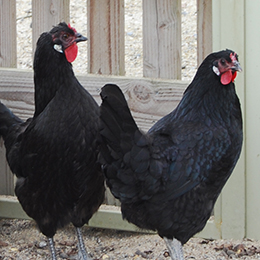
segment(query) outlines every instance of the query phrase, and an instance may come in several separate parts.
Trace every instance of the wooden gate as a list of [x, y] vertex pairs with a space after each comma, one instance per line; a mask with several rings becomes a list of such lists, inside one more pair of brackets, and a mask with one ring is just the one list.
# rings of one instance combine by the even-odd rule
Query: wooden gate
[[[143, 78], [128, 78], [124, 76], [125, 66], [125, 55], [124, 4], [124, 0], [87, 0], [88, 48], [88, 74], [76, 76], [81, 83], [93, 96], [100, 103], [99, 91], [105, 83], [115, 83], [119, 85], [126, 95], [131, 110], [140, 128], [146, 130], [161, 117], [171, 111], [177, 105], [188, 82], [181, 81], [181, 0], [143, 0]], [[33, 102], [33, 71], [16, 69], [16, 17], [15, 12], [16, 0], [0, 0], [0, 68], [0, 100], [19, 116], [23, 118], [27, 118], [32, 115], [34, 107]], [[245, 236], [245, 200], [244, 153], [242, 153], [239, 168], [234, 174], [217, 203], [214, 211], [214, 215], [208, 222], [206, 227], [199, 236], [210, 238], [232, 237], [241, 238]], [[228, 17], [237, 21], [234, 5], [241, 14], [242, 10], [239, 6], [240, 1], [226, 1], [197, 0], [197, 40], [197, 50], [198, 64], [202, 61], [205, 56], [212, 51], [212, 38], [213, 40], [213, 49], [217, 50], [231, 46], [224, 46], [220, 39], [222, 34], [219, 30], [223, 16], [222, 12], [230, 12]], [[38, 0], [32, 2], [32, 37], [33, 47], [41, 32], [47, 31], [54, 25], [61, 21], [69, 22], [69, 0]], [[14, 181], [5, 161], [3, 143], [1, 140], [0, 147], [0, 198], [0, 217], [27, 218], [16, 199], [9, 195], [13, 195]], [[105, 206], [100, 209], [98, 213], [94, 215], [90, 223], [91, 226], [129, 230], [136, 230], [135, 226], [122, 221], [120, 212], [117, 207], [112, 209]], [[244, 87], [239, 87], [243, 105]], [[115, 202], [108, 194], [108, 205]], [[241, 45], [236, 45], [234, 49], [239, 53]], [[229, 35], [238, 36], [235, 31]], [[238, 187], [234, 178], [237, 178], [239, 183]], [[240, 215], [235, 217], [233, 212]], [[238, 85], [244, 82], [240, 80]], [[235, 193], [230, 194], [230, 190]]]

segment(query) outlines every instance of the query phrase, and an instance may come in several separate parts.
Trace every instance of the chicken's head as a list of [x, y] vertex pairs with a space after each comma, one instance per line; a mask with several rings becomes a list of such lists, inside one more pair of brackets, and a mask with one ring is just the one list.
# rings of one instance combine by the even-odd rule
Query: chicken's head
[[237, 73], [237, 71], [242, 71], [242, 69], [239, 62], [238, 61], [238, 55], [234, 52], [230, 50], [225, 50], [227, 51], [219, 52], [218, 55], [222, 55], [220, 57], [216, 57], [215, 61], [213, 63], [213, 71], [216, 75], [220, 77], [220, 80], [223, 85], [227, 85], [232, 82], [233, 82], [236, 77]]
[[83, 36], [74, 29], [76, 28], [71, 27], [69, 23], [68, 25], [64, 22], [63, 22], [54, 27], [50, 32], [52, 36], [53, 42], [53, 48], [57, 51], [61, 53], [65, 53], [66, 58], [68, 62], [72, 62], [76, 59], [78, 51], [77, 43], [81, 41], [85, 41], [88, 39], [87, 38]]

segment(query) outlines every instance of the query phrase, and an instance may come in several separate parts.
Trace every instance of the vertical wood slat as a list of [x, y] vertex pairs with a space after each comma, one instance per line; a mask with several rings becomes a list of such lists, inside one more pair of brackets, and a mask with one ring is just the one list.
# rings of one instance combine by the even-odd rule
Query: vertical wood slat
[[[16, 33], [16, 0], [0, 0], [0, 67], [16, 67], [17, 62]], [[11, 173], [6, 160], [4, 144], [2, 139], [0, 137], [0, 194], [9, 195], [13, 195], [14, 185], [14, 179]]]
[[156, 0], [143, 0], [143, 55], [144, 59], [143, 64], [143, 76], [146, 77], [158, 78], [175, 79], [181, 79], [181, 0], [166, 0], [162, 1]]
[[39, 0], [35, 1], [33, 0], [32, 3], [32, 26], [33, 30], [32, 34], [33, 44], [33, 53], [34, 53], [36, 45], [36, 43], [41, 33], [48, 31], [54, 26], [58, 24], [60, 22], [65, 22], [69, 23], [70, 14], [69, 13], [70, 0]]
[[11, 172], [6, 160], [5, 150], [4, 143], [2, 138], [0, 138], [0, 195], [14, 195], [14, 177], [12, 173]]
[[244, 122], [246, 131], [245, 132], [245, 146], [246, 176], [246, 237], [260, 240], [260, 221], [259, 223], [260, 209], [259, 205], [260, 191], [259, 187], [260, 181], [260, 176], [259, 172], [260, 166], [260, 140], [259, 135], [260, 119], [259, 115], [260, 107], [260, 93], [258, 85], [259, 62], [260, 52], [259, 46], [260, 38], [260, 30], [257, 28], [260, 23], [259, 11], [260, 5], [260, 1], [256, 0], [247, 1], [243, 1], [244, 12], [243, 16], [238, 14], [240, 20], [244, 21], [245, 27], [243, 28], [236, 23], [236, 31], [244, 32], [244, 41], [242, 46], [244, 49], [244, 53], [240, 53], [237, 51], [239, 55], [239, 59], [243, 67], [243, 73], [245, 76], [245, 80], [244, 84], [245, 88], [245, 111]]
[[[250, 158], [254, 158], [257, 159], [257, 153], [253, 155], [248, 149], [245, 149], [247, 145], [249, 137], [247, 123], [249, 122], [249, 118], [244, 116], [245, 113], [251, 113], [248, 109], [248, 104], [245, 103], [245, 100], [252, 92], [256, 100], [251, 99], [248, 103], [252, 104], [253, 109], [256, 113], [254, 117], [253, 128], [258, 129], [259, 123], [259, 96], [255, 90], [248, 92], [248, 86], [245, 82], [245, 79], [249, 79], [244, 71], [242, 73], [238, 73], [235, 83], [238, 96], [240, 100], [244, 123], [244, 145], [238, 162], [233, 172], [226, 185], [224, 186], [221, 197], [222, 225], [222, 238], [224, 239], [229, 238], [240, 239], [246, 236], [246, 216], [248, 203], [245, 196], [246, 186], [250, 180], [246, 179], [253, 171], [246, 172], [248, 166], [253, 164], [246, 162], [246, 155], [250, 155]], [[246, 0], [232, 0], [228, 1], [224, 0], [212, 1], [212, 2], [213, 40], [213, 51], [217, 51], [228, 48], [235, 51], [239, 54], [239, 60], [241, 65], [245, 70], [245, 58], [247, 42], [247, 38], [245, 34], [245, 23], [247, 22], [245, 18], [245, 4]], [[259, 240], [259, 229], [260, 225], [258, 221], [254, 221], [250, 220]], [[258, 138], [255, 138], [258, 134], [257, 129], [254, 136], [254, 144], [257, 148], [259, 143]], [[255, 198], [259, 198], [259, 187], [256, 177], [253, 180], [257, 187], [258, 194], [255, 194]], [[253, 207], [257, 209], [259, 214], [259, 209], [254, 201]], [[255, 176], [259, 176], [259, 171], [257, 167], [256, 169]], [[254, 57], [257, 57], [257, 53], [254, 51]], [[259, 216], [255, 215], [255, 220], [259, 218]], [[256, 12], [259, 10], [255, 4]], [[251, 238], [258, 238], [256, 237], [248, 236]], [[253, 34], [255, 34], [254, 29], [253, 30]]]
[[16, 39], [16, 1], [14, 0], [0, 0], [0, 67], [16, 67], [17, 58]]
[[88, 66], [88, 73], [111, 75], [125, 75], [124, 57], [125, 53], [124, 46], [124, 1], [120, 0], [88, 0], [88, 35], [89, 39], [88, 58], [89, 59]]
[[197, 63], [199, 66], [206, 56], [212, 52], [212, 0], [197, 0]]

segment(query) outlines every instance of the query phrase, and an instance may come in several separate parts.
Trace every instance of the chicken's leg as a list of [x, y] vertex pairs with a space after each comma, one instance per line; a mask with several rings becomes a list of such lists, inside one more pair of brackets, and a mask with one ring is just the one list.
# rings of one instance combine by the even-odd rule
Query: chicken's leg
[[55, 247], [54, 244], [53, 238], [48, 238], [48, 243], [52, 259], [53, 260], [57, 260]]
[[181, 242], [176, 239], [169, 239], [165, 237], [164, 236], [164, 240], [167, 246], [170, 253], [171, 259], [174, 260], [184, 260], [183, 252], [182, 247], [182, 246]]
[[79, 253], [78, 251], [79, 259], [80, 260], [92, 260], [88, 255], [86, 250], [84, 242], [82, 236], [81, 229], [77, 227], [76, 229], [78, 241], [78, 247]]

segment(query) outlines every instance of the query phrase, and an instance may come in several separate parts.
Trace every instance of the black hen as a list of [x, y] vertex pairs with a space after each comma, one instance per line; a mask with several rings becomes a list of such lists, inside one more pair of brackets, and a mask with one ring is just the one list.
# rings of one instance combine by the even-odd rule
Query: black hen
[[77, 42], [88, 40], [65, 23], [60, 23], [49, 32], [43, 33], [38, 40], [34, 61], [35, 107], [34, 117], [23, 122], [1, 103], [0, 108], [0, 135], [4, 138], [6, 149], [6, 156], [12, 172], [16, 174], [17, 178], [15, 192], [25, 212], [36, 221], [41, 232], [47, 237], [50, 244], [53, 259], [57, 259], [53, 243], [53, 237], [58, 229], [71, 222], [76, 227], [79, 240], [79, 247], [84, 259], [88, 259], [79, 228], [89, 221], [93, 214], [98, 209], [104, 198], [104, 179], [99, 162], [97, 164], [99, 127], [99, 107], [92, 97], [80, 84], [74, 75], [71, 63], [77, 56]]
[[237, 71], [241, 70], [237, 55], [232, 51], [227, 50], [210, 54], [203, 62], [199, 68], [195, 77], [186, 90], [182, 99], [176, 109], [161, 119], [145, 134], [140, 131], [132, 117], [126, 101], [120, 89], [115, 85], [107, 85], [103, 87], [101, 94], [102, 99], [101, 110], [101, 135], [107, 145], [101, 150], [105, 161], [104, 170], [108, 185], [114, 196], [120, 200], [123, 218], [143, 229], [156, 230], [160, 236], [164, 238], [173, 259], [183, 259], [181, 244], [185, 243], [195, 234], [203, 229], [210, 216], [217, 198], [235, 166], [240, 154], [242, 143], [242, 120], [239, 100], [235, 91], [234, 79]]

